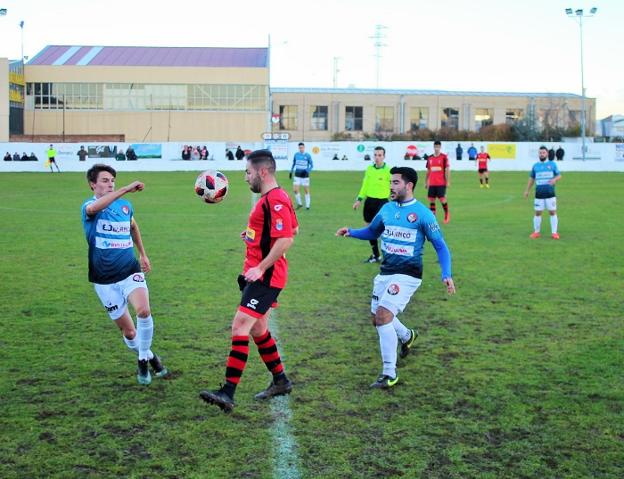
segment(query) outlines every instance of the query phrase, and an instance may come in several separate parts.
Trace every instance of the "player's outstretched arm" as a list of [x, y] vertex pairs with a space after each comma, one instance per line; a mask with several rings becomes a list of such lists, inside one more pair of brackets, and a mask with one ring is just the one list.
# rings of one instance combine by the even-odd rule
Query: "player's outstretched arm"
[[436, 251], [441, 269], [442, 280], [446, 286], [449, 294], [455, 294], [455, 286], [452, 278], [451, 265], [451, 254], [445, 242], [442, 237], [441, 237], [430, 240]]
[[109, 206], [112, 202], [128, 193], [133, 192], [142, 191], [144, 188], [144, 183], [139, 181], [135, 181], [130, 184], [115, 191], [109, 193], [97, 199], [93, 202], [87, 205], [86, 212], [88, 216], [92, 216]]
[[532, 187], [534, 183], [534, 179], [532, 178], [533, 177], [529, 178], [527, 186], [524, 192], [524, 198], [528, 198], [529, 192]]
[[451, 278], [445, 278], [443, 281], [445, 284], [447, 288], [447, 293], [449, 294], [453, 294], [457, 291], [456, 290], [453, 279]]
[[149, 259], [146, 254], [138, 225], [132, 217], [131, 224], [131, 235], [133, 239], [134, 244], [139, 252], [139, 259], [142, 270], [145, 274], [152, 270], [151, 269], [151, 264]]

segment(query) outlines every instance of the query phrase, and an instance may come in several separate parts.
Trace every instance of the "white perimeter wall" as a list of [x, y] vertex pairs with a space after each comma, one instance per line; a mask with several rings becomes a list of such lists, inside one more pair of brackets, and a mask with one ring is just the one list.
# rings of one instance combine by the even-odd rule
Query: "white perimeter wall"
[[[182, 161], [179, 156], [184, 143], [159, 143], [163, 158], [147, 158], [134, 161], [117, 161], [112, 158], [89, 158], [81, 163], [76, 154], [82, 144], [87, 147], [96, 145], [114, 147], [126, 151], [129, 143], [109, 143], [97, 142], [75, 144], [67, 143], [54, 145], [57, 152], [56, 160], [62, 171], [85, 172], [90, 165], [98, 162], [112, 164], [118, 171], [199, 171], [207, 169], [244, 170], [245, 161], [228, 161], [225, 157], [226, 147], [235, 150], [237, 143], [215, 142], [205, 143], [213, 160], [203, 161]], [[432, 153], [432, 142], [306, 142], [306, 150], [312, 155], [315, 171], [356, 171], [365, 169], [371, 162], [363, 159], [368, 154], [372, 159], [374, 147], [379, 145], [385, 147], [387, 162], [392, 166], [410, 166], [418, 170], [425, 170], [425, 162], [403, 159], [408, 147], [416, 148], [420, 155]], [[588, 143], [587, 160], [581, 161], [581, 143], [562, 143], [565, 153], [564, 161], [558, 164], [562, 171], [624, 171], [624, 144], [604, 143]], [[494, 171], [528, 171], [536, 160], [540, 143], [518, 143], [474, 142], [477, 149], [483, 144], [493, 157], [489, 167]], [[12, 154], [25, 152], [29, 155], [34, 152], [40, 161], [34, 162], [10, 162], [0, 161], [0, 172], [42, 172], [49, 171], [45, 166], [48, 144], [24, 143], [0, 143], [0, 156], [4, 156], [7, 151]], [[463, 160], [457, 162], [455, 152], [457, 142], [443, 142], [442, 150], [449, 154], [452, 170], [476, 170], [475, 162], [467, 160], [467, 150], [471, 142], [461, 143], [464, 150]], [[286, 147], [275, 148], [276, 158], [280, 155], [278, 170], [289, 170], [292, 162], [292, 157], [297, 150], [297, 142], [289, 142]], [[251, 150], [265, 147], [263, 142], [250, 143], [240, 143], [242, 148]], [[498, 158], [491, 152], [501, 150], [500, 156], [510, 156], [510, 158]], [[340, 158], [346, 155], [347, 160], [332, 160], [335, 154]]]

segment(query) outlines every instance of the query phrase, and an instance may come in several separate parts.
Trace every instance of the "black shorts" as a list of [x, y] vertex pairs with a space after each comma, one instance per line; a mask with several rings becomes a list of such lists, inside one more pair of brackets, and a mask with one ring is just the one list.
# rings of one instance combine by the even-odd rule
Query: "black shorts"
[[428, 191], [428, 197], [431, 198], [442, 198], [446, 196], [446, 186], [429, 186]]
[[479, 168], [478, 171], [479, 174], [488, 172], [488, 169], [486, 168]]
[[257, 281], [250, 283], [246, 281], [243, 275], [239, 275], [238, 280], [238, 285], [242, 292], [239, 310], [255, 318], [260, 318], [266, 314], [271, 307], [277, 307], [277, 299], [282, 289], [268, 286], [261, 282]]
[[363, 215], [365, 223], [370, 223], [385, 203], [387, 203], [389, 199], [375, 198], [371, 198], [369, 197], [365, 199], [363, 211]]

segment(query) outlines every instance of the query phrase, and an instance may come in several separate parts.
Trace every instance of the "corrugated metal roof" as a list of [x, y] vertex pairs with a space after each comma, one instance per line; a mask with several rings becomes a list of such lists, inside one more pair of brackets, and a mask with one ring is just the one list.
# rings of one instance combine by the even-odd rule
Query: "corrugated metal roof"
[[427, 90], [391, 89], [369, 89], [347, 88], [295, 88], [281, 87], [279, 88], [271, 88], [271, 93], [294, 93], [305, 94], [309, 93], [332, 94], [364, 94], [369, 95], [373, 94], [382, 95], [432, 95], [439, 96], [443, 95], [452, 96], [481, 96], [514, 97], [536, 97], [581, 98], [581, 95], [566, 93], [523, 92], [490, 92], [468, 91]]
[[26, 64], [30, 65], [70, 65], [99, 66], [126, 66], [199, 67], [235, 67], [268, 68], [268, 48], [232, 48], [210, 47], [155, 47], [101, 46], [72, 46], [48, 45]]

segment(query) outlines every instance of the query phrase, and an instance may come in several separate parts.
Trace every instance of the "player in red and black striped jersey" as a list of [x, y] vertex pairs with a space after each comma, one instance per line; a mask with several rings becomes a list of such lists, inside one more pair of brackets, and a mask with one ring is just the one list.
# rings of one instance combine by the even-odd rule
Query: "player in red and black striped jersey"
[[237, 280], [242, 293], [241, 301], [232, 323], [232, 348], [227, 360], [224, 386], [215, 391], [202, 391], [199, 396], [208, 403], [217, 405], [225, 412], [230, 412], [234, 406], [234, 394], [247, 362], [249, 350], [249, 335], [253, 339], [265, 364], [274, 377], [266, 389], [256, 395], [256, 399], [268, 399], [274, 396], [291, 393], [292, 385], [285, 373], [277, 346], [268, 329], [268, 320], [271, 308], [275, 307], [278, 296], [287, 283], [288, 265], [285, 254], [291, 246], [298, 231], [298, 221], [291, 201], [288, 195], [277, 183], [275, 176], [276, 167], [274, 158], [269, 150], [258, 150], [248, 155], [246, 181], [254, 193], [260, 193], [261, 197], [251, 211], [247, 228], [241, 235], [247, 249], [242, 273]]
[[425, 186], [428, 190], [428, 197], [430, 209], [435, 215], [436, 211], [435, 199], [438, 198], [441, 203], [444, 210], [444, 223], [450, 222], [450, 216], [446, 194], [446, 188], [450, 186], [450, 165], [447, 155], [441, 152], [441, 141], [434, 141], [434, 155], [428, 156], [426, 166], [427, 170], [426, 177]]
[[477, 164], [480, 184], [480, 188], [490, 188], [489, 181], [489, 174], [488, 163], [491, 158], [489, 154], [485, 150], [484, 146], [480, 146], [480, 152], [477, 156]]

